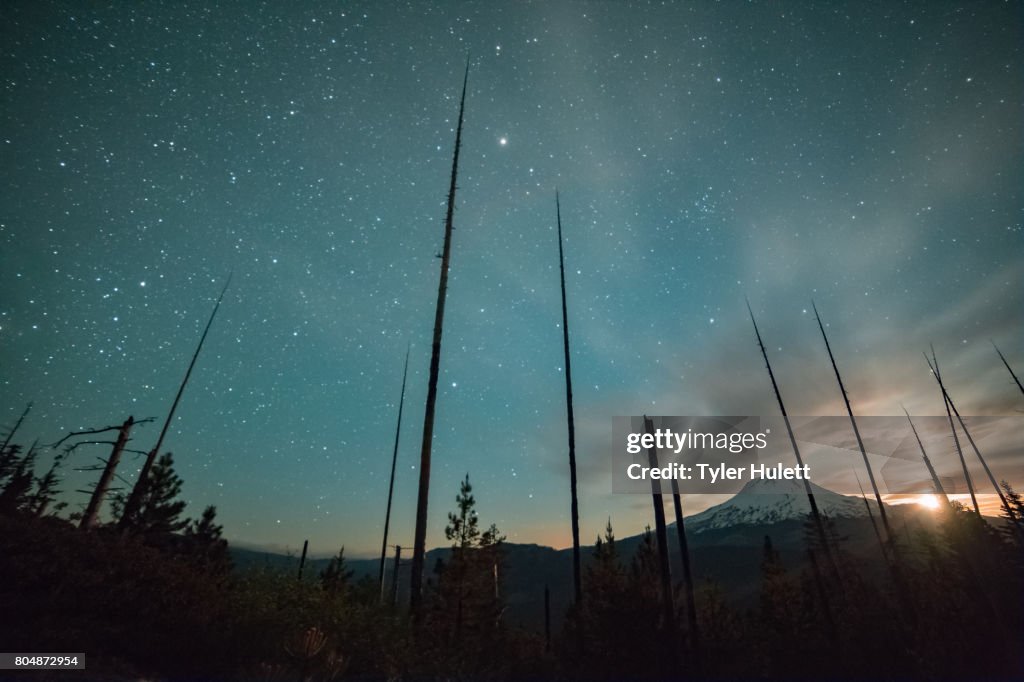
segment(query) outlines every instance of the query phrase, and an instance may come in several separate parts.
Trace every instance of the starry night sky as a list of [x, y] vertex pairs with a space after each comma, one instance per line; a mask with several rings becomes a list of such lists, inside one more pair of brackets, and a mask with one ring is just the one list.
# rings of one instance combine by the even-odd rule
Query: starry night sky
[[[53, 442], [70, 430], [118, 424], [130, 414], [159, 420], [136, 429], [133, 447], [150, 449], [224, 278], [235, 276], [164, 446], [174, 453], [192, 515], [215, 503], [229, 540], [294, 549], [309, 537], [312, 551], [370, 554], [378, 550], [405, 348], [412, 348], [391, 540], [411, 546], [419, 446], [459, 87], [467, 53], [471, 62], [435, 436], [428, 546], [440, 544], [460, 478], [469, 471], [482, 517], [517, 542], [570, 544], [563, 366], [554, 193], [561, 190], [580, 464], [582, 537], [591, 541], [610, 515], [622, 536], [649, 524], [649, 499], [610, 494], [610, 463], [603, 454], [614, 414], [777, 414], [742, 299], [750, 296], [792, 414], [842, 414], [842, 404], [809, 307], [812, 296], [821, 309], [859, 414], [941, 414], [944, 406], [920, 353], [933, 341], [957, 404], [965, 414], [1020, 414], [1022, 398], [988, 342], [993, 338], [1020, 370], [1024, 293], [1022, 134], [1024, 17], [1020, 3], [686, 3], [550, 2], [272, 3], [236, 2], [60, 3], [11, 1], [0, 4], [0, 423], [10, 426], [29, 400], [35, 404], [19, 441]], [[77, 507], [86, 496], [72, 492], [97, 476], [67, 470], [68, 499]], [[88, 466], [101, 449], [78, 453], [70, 466]], [[691, 496], [687, 510], [711, 503]]]

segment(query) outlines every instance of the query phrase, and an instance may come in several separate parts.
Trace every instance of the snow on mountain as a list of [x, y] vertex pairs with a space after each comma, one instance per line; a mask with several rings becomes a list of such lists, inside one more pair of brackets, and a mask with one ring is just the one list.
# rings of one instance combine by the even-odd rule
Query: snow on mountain
[[[773, 480], [757, 479], [749, 482], [732, 498], [686, 519], [687, 532], [699, 533], [709, 530], [747, 524], [770, 524], [788, 520], [802, 520], [810, 513], [810, 506], [802, 480]], [[829, 518], [858, 518], [867, 516], [864, 501], [860, 498], [841, 495], [811, 483], [809, 483], [819, 510]]]

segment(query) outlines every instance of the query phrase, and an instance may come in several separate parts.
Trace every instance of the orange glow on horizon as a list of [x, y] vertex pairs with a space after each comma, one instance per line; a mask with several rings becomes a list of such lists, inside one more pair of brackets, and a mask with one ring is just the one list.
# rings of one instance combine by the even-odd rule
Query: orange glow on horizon
[[[891, 494], [882, 496], [884, 501], [887, 505], [917, 504], [932, 510], [941, 508], [941, 496], [937, 494]], [[1002, 514], [1001, 504], [999, 496], [993, 493], [975, 493], [982, 516], [996, 517]], [[949, 494], [948, 498], [963, 505], [967, 509], [973, 509], [973, 505], [969, 494]]]

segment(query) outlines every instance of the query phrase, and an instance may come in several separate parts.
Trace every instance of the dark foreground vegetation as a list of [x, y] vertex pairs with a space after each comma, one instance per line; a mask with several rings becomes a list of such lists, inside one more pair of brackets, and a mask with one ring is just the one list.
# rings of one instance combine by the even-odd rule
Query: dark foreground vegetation
[[[468, 477], [462, 483], [446, 528], [452, 554], [428, 573], [419, 623], [390, 601], [371, 577], [354, 582], [342, 551], [320, 572], [263, 568], [233, 569], [211, 507], [197, 520], [187, 520], [171, 458], [164, 456], [155, 464], [149, 489], [127, 530], [102, 522], [86, 530], [49, 510], [43, 477], [28, 476], [20, 449], [8, 445], [0, 486], [0, 602], [4, 607], [0, 636], [4, 650], [86, 652], [87, 672], [20, 673], [22, 679], [191, 680], [472, 679], [1021, 679], [1023, 630], [1021, 614], [1024, 547], [1012, 521], [997, 527], [955, 504], [944, 509], [934, 531], [921, 530], [874, 561], [845, 554], [843, 538], [829, 535], [834, 566], [829, 565], [809, 522], [806, 549], [818, 558], [800, 572], [786, 569], [767, 536], [760, 568], [759, 601], [741, 609], [714, 581], [697, 584], [695, 619], [690, 621], [683, 582], [674, 582], [671, 609], [663, 602], [656, 535], [647, 531], [633, 556], [620, 556], [610, 523], [583, 567], [583, 602], [570, 610], [559, 632], [527, 631], [506, 624], [502, 585], [502, 537], [496, 528], [480, 526]], [[1020, 497], [1007, 487], [1008, 519], [1024, 514]]]

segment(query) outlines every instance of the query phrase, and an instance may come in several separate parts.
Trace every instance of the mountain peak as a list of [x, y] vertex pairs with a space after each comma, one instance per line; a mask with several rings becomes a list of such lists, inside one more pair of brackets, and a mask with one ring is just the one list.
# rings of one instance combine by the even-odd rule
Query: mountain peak
[[[778, 480], [756, 479], [750, 481], [732, 498], [687, 519], [687, 530], [695, 533], [737, 525], [755, 525], [775, 523], [788, 520], [801, 520], [811, 512], [803, 480]], [[841, 495], [809, 482], [817, 506], [824, 515], [833, 518], [858, 518], [867, 516], [862, 499]]]

